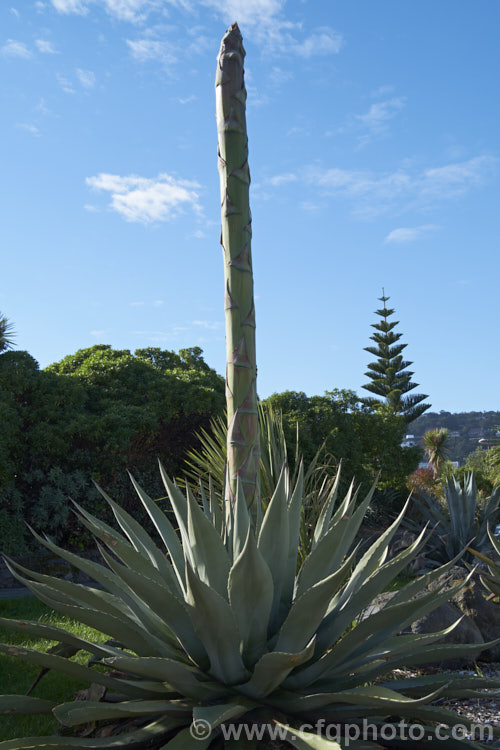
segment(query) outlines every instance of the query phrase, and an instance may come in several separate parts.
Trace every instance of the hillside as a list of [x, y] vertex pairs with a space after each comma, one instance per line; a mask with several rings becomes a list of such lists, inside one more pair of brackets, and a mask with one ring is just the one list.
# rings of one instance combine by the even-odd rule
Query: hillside
[[480, 438], [487, 440], [495, 437], [500, 429], [500, 411], [451, 413], [446, 411], [427, 412], [408, 426], [408, 433], [414, 436], [415, 442], [420, 443], [423, 434], [430, 429], [443, 427], [450, 429], [450, 459], [463, 464], [466, 456], [478, 447]]

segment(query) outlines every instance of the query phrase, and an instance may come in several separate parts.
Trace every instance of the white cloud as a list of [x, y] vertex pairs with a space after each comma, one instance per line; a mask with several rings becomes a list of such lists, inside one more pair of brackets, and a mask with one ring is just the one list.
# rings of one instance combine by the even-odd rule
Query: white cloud
[[35, 44], [39, 52], [43, 54], [57, 54], [57, 51], [54, 46], [52, 42], [42, 39], [35, 40]]
[[163, 300], [156, 300], [153, 302], [153, 306], [157, 308], [163, 306], [164, 302]]
[[279, 15], [284, 7], [286, 0], [201, 0], [201, 4], [211, 8], [221, 16], [229, 23], [238, 18], [238, 25], [251, 27], [258, 26], [264, 26], [273, 23]]
[[36, 137], [40, 137], [40, 132], [38, 128], [38, 127], [33, 124], [25, 123], [18, 123], [16, 127], [25, 131]]
[[191, 95], [185, 98], [178, 98], [177, 100], [180, 104], [184, 105], [192, 102], [196, 100], [197, 99], [196, 95]]
[[91, 71], [77, 68], [75, 72], [78, 79], [83, 88], [89, 89], [93, 88], [96, 82], [95, 74]]
[[197, 320], [192, 321], [192, 325], [203, 328], [209, 330], [218, 330], [223, 325], [222, 321]]
[[287, 20], [284, 15], [286, 0], [200, 0], [201, 4], [212, 9], [223, 20], [227, 23], [231, 23], [236, 19], [245, 34], [266, 47], [266, 53], [295, 54], [307, 59], [316, 56], [321, 56], [338, 53], [343, 45], [342, 35], [329, 27], [319, 27], [303, 39], [298, 38], [302, 32], [301, 24]]
[[74, 14], [85, 15], [88, 11], [90, 6], [94, 4], [103, 6], [106, 12], [110, 15], [120, 20], [135, 23], [145, 20], [148, 14], [152, 9], [161, 7], [162, 3], [157, 0], [51, 0], [53, 7], [59, 12], [63, 14]]
[[53, 7], [59, 12], [65, 14], [75, 13], [78, 14], [83, 15], [87, 13], [88, 7], [88, 0], [51, 0]]
[[110, 208], [118, 213], [126, 220], [132, 222], [140, 222], [146, 224], [158, 221], [166, 221], [176, 217], [187, 207], [199, 213], [201, 209], [198, 200], [198, 183], [175, 178], [167, 174], [161, 174], [156, 178], [145, 178], [134, 175], [122, 176], [102, 173], [96, 176], [87, 178], [86, 183], [92, 188], [109, 192], [111, 196]]
[[280, 186], [286, 184], [297, 181], [298, 178], [296, 174], [292, 173], [283, 173], [285, 174], [276, 175], [268, 180], [269, 183], [274, 186]]
[[126, 42], [134, 59], [140, 62], [145, 62], [153, 60], [158, 61], [166, 65], [173, 65], [177, 63], [178, 57], [173, 46], [168, 41], [146, 38], [135, 40], [131, 40], [127, 39]]
[[76, 94], [75, 90], [71, 82], [66, 77], [61, 75], [62, 74], [57, 73], [56, 76], [58, 82], [64, 92], [70, 94]]
[[32, 57], [32, 53], [29, 49], [24, 43], [17, 40], [12, 39], [8, 39], [5, 44], [1, 47], [0, 51], [3, 56], [8, 57], [15, 58], [28, 59]]
[[367, 113], [360, 115], [355, 115], [355, 119], [361, 124], [366, 127], [374, 130], [378, 130], [385, 125], [386, 122], [394, 117], [406, 104], [406, 98], [400, 97], [379, 102], [373, 103]]
[[412, 242], [420, 239], [428, 233], [439, 229], [438, 225], [430, 224], [422, 225], [415, 227], [402, 227], [392, 230], [385, 238], [384, 242], [387, 243], [397, 244], [402, 243]]
[[462, 195], [472, 186], [480, 185], [492, 172], [497, 159], [489, 156], [480, 156], [469, 160], [440, 167], [425, 170], [422, 181], [422, 191], [424, 195], [440, 197], [453, 197]]
[[15, 16], [15, 17], [19, 19], [20, 17], [19, 11], [16, 8], [12, 7], [10, 9], [10, 13]]
[[100, 338], [108, 332], [105, 330], [94, 330], [89, 332], [91, 336]]
[[344, 197], [352, 201], [354, 213], [361, 216], [370, 217], [392, 210], [400, 211], [409, 208], [432, 208], [438, 200], [455, 198], [465, 194], [473, 188], [485, 183], [492, 173], [497, 162], [496, 158], [489, 156], [480, 156], [469, 160], [417, 172], [408, 167], [383, 174], [318, 166], [306, 168], [299, 176], [310, 186], [317, 188], [320, 193], [336, 197]]
[[370, 96], [373, 98], [377, 98], [381, 97], [386, 96], [394, 92], [394, 86], [390, 85], [382, 85], [375, 89], [370, 92]]
[[343, 45], [343, 40], [342, 35], [330, 28], [319, 29], [308, 37], [303, 41], [294, 45], [293, 48], [296, 53], [305, 58], [309, 58], [315, 56], [322, 56], [339, 53]]
[[41, 115], [48, 116], [53, 114], [51, 110], [47, 107], [46, 100], [42, 97], [39, 101], [38, 106], [37, 104], [36, 109]]

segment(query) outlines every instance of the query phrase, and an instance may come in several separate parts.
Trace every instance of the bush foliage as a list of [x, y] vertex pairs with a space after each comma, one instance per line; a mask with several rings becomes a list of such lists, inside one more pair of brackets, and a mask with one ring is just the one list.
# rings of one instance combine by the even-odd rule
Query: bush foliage
[[185, 453], [196, 444], [195, 432], [208, 425], [210, 418], [224, 409], [223, 379], [205, 363], [200, 348], [185, 349], [177, 353], [156, 348], [140, 349], [133, 354], [127, 350], [115, 350], [105, 344], [77, 351], [43, 371], [26, 351], [6, 351], [0, 355], [0, 418], [3, 425], [0, 438], [0, 546], [4, 552], [18, 554], [29, 550], [24, 521], [43, 529], [59, 542], [82, 545], [81, 532], [75, 529], [68, 497], [99, 511], [102, 505], [91, 478], [131, 498], [125, 471], [129, 468], [145, 481], [157, 475], [156, 461], [159, 456], [173, 475], [180, 471]]

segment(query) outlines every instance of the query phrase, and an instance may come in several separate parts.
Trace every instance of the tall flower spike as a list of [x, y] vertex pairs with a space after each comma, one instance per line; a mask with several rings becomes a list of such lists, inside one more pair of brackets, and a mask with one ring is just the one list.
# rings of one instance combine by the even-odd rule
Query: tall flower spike
[[253, 278], [251, 252], [251, 217], [249, 203], [250, 174], [248, 164], [248, 143], [245, 112], [246, 96], [243, 65], [245, 53], [242, 43], [242, 37], [237, 24], [232, 24], [223, 38], [218, 58], [216, 80], [216, 107], [218, 138], [218, 161], [221, 191], [221, 242], [223, 250], [226, 295], [225, 312], [226, 334], [226, 390], [228, 421], [228, 442], [227, 447], [229, 478], [226, 495], [228, 500], [235, 501], [237, 480], [241, 483], [248, 506], [253, 507], [259, 500], [259, 476], [260, 454], [256, 383], [255, 321], [253, 293]]

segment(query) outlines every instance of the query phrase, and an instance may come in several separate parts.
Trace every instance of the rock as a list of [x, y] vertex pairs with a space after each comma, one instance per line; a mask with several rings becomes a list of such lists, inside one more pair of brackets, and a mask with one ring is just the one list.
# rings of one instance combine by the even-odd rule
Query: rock
[[[485, 643], [481, 632], [471, 617], [464, 616], [452, 631], [445, 636], [439, 643], [444, 644], [478, 644], [478, 649], [472, 653], [452, 659], [445, 659], [438, 665], [445, 669], [458, 669], [469, 665], [475, 661], [481, 652], [481, 644]], [[426, 634], [440, 631], [450, 626], [458, 620], [462, 614], [459, 608], [451, 602], [445, 602], [433, 611], [414, 621], [406, 632], [417, 634]], [[436, 663], [434, 658], [433, 663]]]
[[[484, 643], [500, 638], [500, 604], [486, 600], [487, 593], [476, 573], [466, 585], [450, 601], [465, 615], [472, 621], [480, 632]], [[451, 587], [460, 581], [464, 580], [468, 572], [460, 566], [455, 566], [429, 586], [430, 590], [442, 590]], [[500, 661], [500, 643], [481, 652], [480, 660], [489, 661]]]

